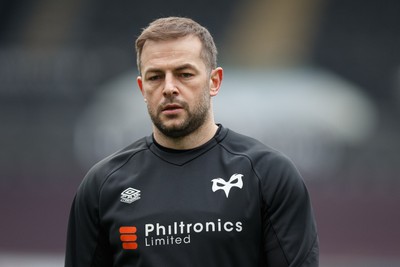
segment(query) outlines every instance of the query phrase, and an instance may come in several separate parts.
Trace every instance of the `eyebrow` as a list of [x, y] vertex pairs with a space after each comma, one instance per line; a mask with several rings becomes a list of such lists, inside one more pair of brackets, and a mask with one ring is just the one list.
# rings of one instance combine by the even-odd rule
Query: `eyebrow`
[[[181, 71], [186, 69], [190, 69], [197, 70], [197, 69], [194, 65], [189, 63], [185, 63], [185, 64], [179, 66], [174, 69], [174, 71]], [[163, 72], [163, 70], [159, 68], [150, 68], [146, 70], [145, 73], [158, 73]]]
[[174, 70], [179, 71], [186, 69], [192, 69], [197, 70], [197, 68], [193, 65], [189, 63], [185, 64], [184, 64], [180, 66], [179, 66]]

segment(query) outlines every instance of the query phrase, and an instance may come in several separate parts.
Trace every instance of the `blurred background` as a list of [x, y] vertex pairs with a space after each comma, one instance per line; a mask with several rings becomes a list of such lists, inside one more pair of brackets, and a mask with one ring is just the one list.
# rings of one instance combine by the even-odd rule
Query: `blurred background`
[[135, 82], [137, 76], [134, 43], [142, 28], [157, 17], [175, 15], [191, 17], [209, 29], [219, 49], [219, 64], [226, 70], [220, 94], [214, 100], [216, 119], [225, 126], [257, 138], [289, 155], [301, 171], [311, 194], [320, 236], [321, 266], [400, 266], [400, 157], [400, 15], [400, 2], [396, 0], [234, 0], [172, 1], [40, 0], [33, 1], [1, 0], [0, 5], [0, 211], [0, 266], [63, 266], [66, 231], [69, 209], [77, 187], [90, 166], [102, 158], [151, 132], [147, 111]]

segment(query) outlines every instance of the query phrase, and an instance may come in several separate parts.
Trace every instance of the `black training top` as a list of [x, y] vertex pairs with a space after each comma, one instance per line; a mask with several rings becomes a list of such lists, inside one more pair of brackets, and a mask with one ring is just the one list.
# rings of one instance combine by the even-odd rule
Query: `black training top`
[[127, 266], [144, 267], [199, 267], [318, 266], [318, 241], [315, 223], [308, 193], [301, 176], [288, 158], [257, 141], [220, 126], [214, 138], [199, 148], [188, 150], [173, 150], [164, 148], [155, 143], [152, 136], [143, 138], [100, 162], [91, 169], [80, 186], [73, 203], [69, 220], [65, 267]]

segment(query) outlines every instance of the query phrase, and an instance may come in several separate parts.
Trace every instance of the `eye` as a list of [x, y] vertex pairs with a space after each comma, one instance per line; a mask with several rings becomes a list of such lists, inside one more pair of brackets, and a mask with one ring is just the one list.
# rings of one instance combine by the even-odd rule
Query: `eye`
[[150, 81], [154, 81], [159, 80], [161, 76], [159, 75], [151, 75], [153, 76], [149, 76], [148, 79]]
[[183, 78], [192, 78], [190, 77], [195, 76], [191, 73], [182, 73], [179, 75]]

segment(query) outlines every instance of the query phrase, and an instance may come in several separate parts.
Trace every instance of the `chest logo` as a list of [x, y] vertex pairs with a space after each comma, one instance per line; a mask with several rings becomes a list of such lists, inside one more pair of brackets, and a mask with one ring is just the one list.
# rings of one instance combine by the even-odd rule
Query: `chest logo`
[[140, 199], [140, 195], [141, 191], [130, 187], [126, 189], [121, 193], [121, 197], [120, 201], [124, 203], [130, 204]]
[[215, 192], [219, 190], [223, 190], [224, 191], [227, 198], [228, 198], [229, 194], [230, 191], [232, 187], [236, 187], [242, 190], [243, 184], [242, 177], [244, 176], [241, 174], [234, 174], [230, 177], [229, 181], [225, 181], [224, 179], [220, 178], [216, 178], [211, 180], [212, 184], [212, 191]]

